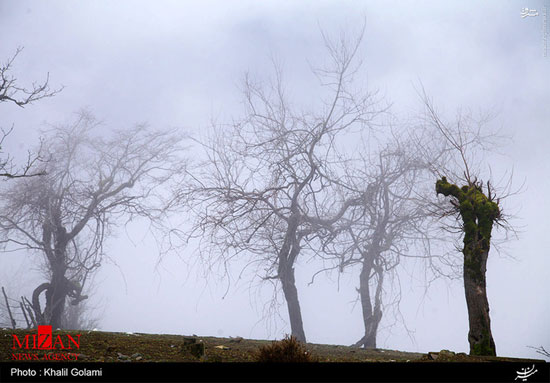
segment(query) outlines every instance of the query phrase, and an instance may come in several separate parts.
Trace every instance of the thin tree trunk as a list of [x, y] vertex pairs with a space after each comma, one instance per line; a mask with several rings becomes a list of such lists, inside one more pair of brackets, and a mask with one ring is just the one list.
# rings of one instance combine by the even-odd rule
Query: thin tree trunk
[[8, 300], [7, 295], [5, 292], [4, 287], [1, 288], [4, 297], [7, 310], [11, 321], [12, 327], [14, 330], [16, 327], [16, 322], [14, 318], [13, 317], [10, 306]]
[[298, 341], [306, 342], [306, 338], [304, 330], [301, 312], [295, 280], [293, 266], [296, 259], [300, 252], [300, 239], [297, 233], [299, 213], [293, 213], [290, 217], [285, 238], [278, 257], [278, 277], [281, 282], [283, 291], [287, 305], [291, 327], [291, 335], [295, 337]]
[[363, 320], [365, 332], [363, 337], [353, 345], [356, 347], [376, 348], [376, 340], [378, 327], [382, 317], [381, 302], [381, 295], [383, 279], [383, 274], [377, 271], [378, 276], [375, 295], [374, 298], [374, 307], [373, 307], [370, 294], [370, 280], [371, 272], [374, 266], [372, 261], [373, 257], [366, 257], [363, 262], [363, 267], [360, 276], [360, 284], [359, 291], [362, 308]]
[[280, 276], [283, 291], [287, 305], [291, 328], [291, 334], [299, 341], [306, 342], [306, 338], [304, 330], [301, 312], [296, 285], [295, 286], [294, 268], [290, 266], [282, 268], [285, 270]]
[[26, 309], [30, 319], [32, 325], [35, 329], [38, 325], [36, 317], [36, 313], [33, 307], [33, 305], [27, 298], [22, 296], [21, 298], [21, 302], [23, 302], [23, 307]]
[[27, 325], [27, 329], [30, 329], [32, 327], [26, 312], [23, 302], [23, 299], [20, 303], [19, 301], [20, 307], [20, 308], [23, 314]]
[[45, 311], [43, 312], [41, 308], [40, 301], [40, 294], [43, 292], [48, 290], [50, 283], [43, 283], [34, 289], [32, 297], [32, 304], [30, 305], [33, 309], [37, 325], [43, 325], [47, 324], [47, 320], [45, 316]]

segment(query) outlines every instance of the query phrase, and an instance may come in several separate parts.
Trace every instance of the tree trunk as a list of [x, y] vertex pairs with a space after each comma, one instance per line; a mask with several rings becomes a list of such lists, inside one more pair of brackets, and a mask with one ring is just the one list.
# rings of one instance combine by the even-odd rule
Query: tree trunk
[[489, 306], [486, 291], [486, 275], [487, 261], [490, 248], [491, 233], [494, 221], [500, 216], [500, 209], [497, 203], [483, 194], [481, 185], [469, 184], [461, 188], [449, 182], [444, 177], [436, 182], [436, 192], [448, 196], [454, 196], [459, 204], [455, 204], [463, 220], [464, 244], [463, 252], [464, 256], [464, 282], [469, 321], [469, 330], [468, 339], [470, 346], [470, 355], [479, 355], [496, 356], [496, 348], [492, 335], [490, 325]]
[[[293, 265], [299, 254], [301, 249], [300, 244], [301, 237], [297, 236], [297, 232], [299, 217], [299, 213], [295, 212], [289, 218], [288, 225], [284, 241], [278, 256], [278, 277], [281, 282], [283, 291], [287, 305], [291, 327], [291, 335], [295, 337], [298, 341], [306, 342], [297, 290], [295, 283], [294, 270]], [[292, 209], [296, 210], [295, 205]]]
[[477, 247], [475, 252], [465, 251], [464, 268], [464, 281], [465, 293], [468, 311], [469, 323], [469, 330], [468, 339], [470, 346], [470, 355], [487, 355], [496, 356], [496, 347], [492, 336], [490, 324], [489, 307], [486, 291], [486, 264], [488, 256], [488, 250], [481, 249]]
[[378, 277], [376, 290], [374, 298], [374, 309], [373, 307], [370, 294], [370, 277], [373, 266], [372, 257], [368, 257], [363, 260], [363, 267], [360, 274], [360, 284], [359, 291], [362, 308], [363, 320], [365, 332], [363, 337], [353, 345], [356, 347], [376, 348], [376, 339], [378, 327], [382, 317], [381, 300], [382, 274], [378, 272]]
[[44, 312], [45, 319], [49, 325], [50, 325], [55, 329], [62, 327], [62, 320], [65, 307], [65, 302], [68, 292], [67, 285], [67, 281], [65, 277], [65, 269], [64, 265], [52, 265], [52, 277], [46, 292], [46, 304]]
[[306, 338], [303, 325], [300, 306], [298, 298], [298, 295], [295, 283], [294, 272], [294, 268], [288, 264], [280, 268], [282, 272], [278, 273], [281, 281], [283, 291], [287, 305], [291, 328], [291, 334], [299, 341], [306, 342]]

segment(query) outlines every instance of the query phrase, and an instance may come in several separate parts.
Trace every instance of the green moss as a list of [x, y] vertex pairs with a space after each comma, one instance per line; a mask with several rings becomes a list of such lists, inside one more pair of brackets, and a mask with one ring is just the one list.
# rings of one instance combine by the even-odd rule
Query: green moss
[[456, 197], [461, 193], [461, 191], [456, 185], [450, 184], [448, 182], [446, 178], [447, 177], [442, 177], [442, 179], [437, 181], [436, 184], [436, 192], [448, 196], [448, 195], [452, 195]]
[[[485, 195], [481, 187], [475, 184], [470, 184], [459, 187], [448, 182], [444, 176], [436, 182], [436, 193], [453, 197], [463, 222], [464, 240], [463, 254], [464, 258], [464, 276], [478, 287], [485, 286], [485, 274], [486, 262], [490, 246], [491, 235], [493, 224], [500, 214], [499, 206]], [[480, 340], [470, 341], [471, 355], [495, 355], [495, 347], [490, 332], [490, 326], [488, 321], [481, 324], [485, 329], [471, 338]]]
[[436, 193], [451, 196], [457, 200], [459, 208], [459, 212], [463, 221], [464, 237], [464, 253], [465, 257], [474, 256], [477, 251], [488, 250], [490, 243], [492, 229], [494, 221], [498, 218], [500, 212], [498, 204], [489, 200], [480, 187], [476, 185], [465, 185], [460, 188], [454, 184], [450, 184], [445, 177], [436, 182]]
[[492, 349], [487, 343], [489, 342], [484, 342], [482, 343], [474, 344], [471, 350], [470, 355], [477, 355], [481, 356], [488, 355], [492, 355], [493, 353]]
[[491, 338], [487, 330], [483, 330], [482, 335], [482, 339], [478, 342], [471, 345], [470, 351], [470, 355], [485, 356], [496, 356], [496, 351], [494, 346], [491, 341]]

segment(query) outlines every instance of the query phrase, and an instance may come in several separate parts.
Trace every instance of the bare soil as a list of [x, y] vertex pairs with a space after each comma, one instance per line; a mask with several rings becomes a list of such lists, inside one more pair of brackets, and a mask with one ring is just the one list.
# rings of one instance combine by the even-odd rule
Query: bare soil
[[[58, 347], [54, 350], [24, 350], [14, 346], [14, 333], [22, 341], [26, 335], [35, 335], [37, 330], [22, 330], [0, 329], [0, 362], [14, 361], [14, 355], [37, 355], [31, 357], [27, 356], [18, 361], [42, 361], [51, 359], [85, 362], [130, 362], [134, 363], [149, 362], [255, 362], [260, 346], [271, 344], [271, 341], [236, 338], [225, 338], [193, 335], [189, 336], [177, 335], [103, 332], [99, 331], [54, 331], [53, 336], [62, 335], [70, 334], [76, 340], [80, 334], [80, 347], [62, 350]], [[317, 362], [490, 362], [494, 361], [517, 362], [545, 362], [541, 360], [500, 357], [476, 357], [444, 350], [427, 354], [381, 349], [363, 349], [347, 346], [306, 343], [306, 347]]]

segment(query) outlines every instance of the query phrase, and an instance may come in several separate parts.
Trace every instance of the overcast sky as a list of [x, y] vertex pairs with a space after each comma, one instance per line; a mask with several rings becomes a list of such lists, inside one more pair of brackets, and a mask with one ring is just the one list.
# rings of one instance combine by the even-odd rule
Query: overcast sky
[[[550, 1], [269, 1], [0, 1], [0, 61], [12, 56], [18, 46], [24, 48], [14, 65], [14, 72], [22, 85], [44, 79], [49, 71], [51, 87], [66, 86], [60, 94], [22, 109], [14, 105], [1, 104], [1, 127], [15, 126], [5, 150], [17, 156], [35, 145], [44, 125], [70, 120], [75, 111], [86, 106], [104, 121], [104, 130], [144, 122], [158, 128], [177, 127], [198, 134], [214, 117], [222, 121], [241, 112], [239, 84], [245, 70], [267, 79], [272, 56], [281, 61], [293, 95], [306, 105], [315, 97], [309, 65], [325, 61], [320, 27], [329, 35], [337, 35], [342, 30], [357, 31], [366, 19], [365, 37], [360, 51], [364, 65], [359, 76], [375, 89], [392, 102], [395, 113], [406, 118], [420, 109], [414, 86], [421, 82], [440, 108], [451, 115], [459, 107], [496, 111], [495, 125], [513, 138], [491, 166], [496, 175], [513, 169], [516, 184], [525, 183], [522, 193], [508, 201], [506, 207], [518, 215], [519, 239], [507, 244], [505, 254], [490, 253], [487, 276], [493, 335], [499, 355], [541, 357], [526, 346], [544, 346], [550, 350], [550, 210], [548, 200], [550, 165], [550, 53], [545, 45], [549, 32], [543, 30], [544, 8], [550, 8]], [[94, 297], [103, 330], [274, 338], [280, 338], [290, 330], [284, 306], [279, 319], [263, 320], [263, 306], [270, 296], [270, 289], [250, 289], [246, 283], [233, 284], [226, 296], [226, 286], [172, 255], [157, 265], [156, 242], [138, 222], [108, 241], [107, 252], [114, 262], [106, 263], [97, 275]], [[378, 342], [381, 347], [409, 351], [436, 351], [444, 349], [468, 353], [468, 323], [462, 281], [436, 281], [425, 296], [422, 281], [404, 279], [401, 312], [408, 329], [414, 333], [414, 342], [402, 325], [388, 326], [392, 321], [385, 316]], [[352, 345], [363, 333], [360, 306], [356, 303], [357, 273], [341, 277], [340, 287], [327, 277], [308, 287], [313, 265], [297, 265], [297, 283], [308, 342]], [[39, 276], [26, 254], [0, 254], [0, 283], [16, 290], [22, 282]], [[522, 7], [538, 11], [538, 16], [521, 18]]]

